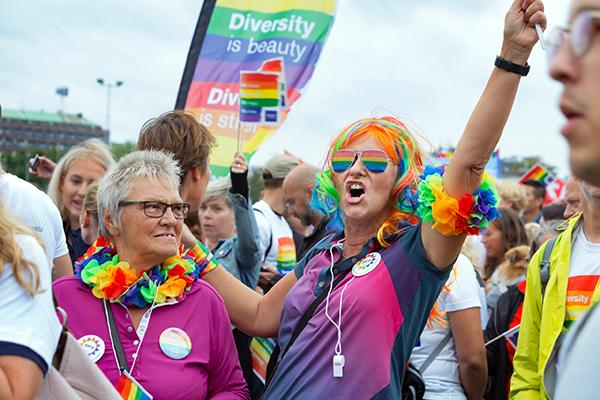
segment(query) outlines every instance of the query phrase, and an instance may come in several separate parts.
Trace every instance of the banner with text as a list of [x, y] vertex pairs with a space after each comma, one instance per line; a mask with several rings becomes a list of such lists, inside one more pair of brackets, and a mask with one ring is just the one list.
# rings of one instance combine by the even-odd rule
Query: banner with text
[[[274, 134], [285, 120], [293, 104], [298, 100], [310, 79], [334, 20], [336, 0], [204, 0], [188, 56], [179, 91], [175, 108], [187, 110], [195, 114], [199, 121], [216, 135], [218, 145], [213, 151], [211, 159], [211, 173], [216, 176], [226, 175], [237, 147], [238, 130], [242, 137], [242, 151], [248, 159], [257, 151], [261, 143]], [[277, 120], [264, 124], [239, 124], [240, 98], [240, 71], [258, 71], [280, 73], [285, 76], [277, 82], [286, 88], [281, 100], [286, 106], [280, 108]], [[246, 96], [244, 105], [251, 104]]]

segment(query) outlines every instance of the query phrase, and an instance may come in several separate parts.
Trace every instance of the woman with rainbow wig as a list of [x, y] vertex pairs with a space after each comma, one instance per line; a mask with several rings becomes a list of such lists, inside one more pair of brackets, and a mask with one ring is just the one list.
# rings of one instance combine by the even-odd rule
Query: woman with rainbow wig
[[[272, 355], [278, 362], [272, 372], [262, 399], [396, 399], [401, 397], [404, 368], [463, 244], [466, 235], [477, 234], [496, 216], [497, 196], [489, 179], [484, 177], [484, 168], [500, 137], [514, 101], [521, 75], [498, 67], [493, 72], [457, 146], [454, 156], [446, 169], [424, 168], [422, 152], [413, 135], [404, 123], [392, 117], [362, 119], [349, 125], [333, 139], [314, 190], [313, 205], [330, 217], [337, 233], [316, 244], [297, 265], [294, 273], [288, 274], [263, 297], [252, 291], [218, 267], [203, 276], [222, 296], [233, 324], [250, 335], [265, 337], [277, 336], [280, 352]], [[534, 25], [547, 26], [541, 0], [516, 0], [506, 16], [501, 57], [515, 64], [525, 65], [537, 37]]]

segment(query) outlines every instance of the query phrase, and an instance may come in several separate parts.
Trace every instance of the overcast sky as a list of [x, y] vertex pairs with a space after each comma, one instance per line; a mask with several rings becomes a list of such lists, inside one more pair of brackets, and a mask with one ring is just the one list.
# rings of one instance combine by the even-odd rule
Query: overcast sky
[[[390, 113], [411, 120], [433, 144], [447, 146], [456, 143], [493, 67], [493, 61], [500, 48], [504, 16], [511, 1], [453, 0], [344, 0], [339, 3], [335, 22], [311, 82], [277, 135], [262, 146], [253, 161], [259, 164], [285, 148], [313, 163], [320, 163], [330, 138], [349, 122], [365, 116]], [[83, 2], [72, 0], [0, 1], [0, 102], [4, 108], [56, 111], [59, 105], [55, 87], [68, 86], [70, 91], [65, 110], [105, 124], [106, 91], [95, 82], [99, 76], [107, 81], [124, 80], [124, 85], [112, 94], [111, 141], [136, 141], [140, 126], [148, 119], [173, 108], [188, 50], [202, 1], [165, 0]], [[567, 146], [558, 132], [563, 120], [557, 108], [560, 86], [548, 77], [546, 55], [537, 45], [530, 60], [531, 72], [522, 82], [515, 106], [499, 147], [501, 155], [540, 155], [549, 163], [559, 166], [561, 173], [567, 174]], [[565, 23], [568, 3], [564, 0], [547, 0], [545, 4], [550, 26]]]

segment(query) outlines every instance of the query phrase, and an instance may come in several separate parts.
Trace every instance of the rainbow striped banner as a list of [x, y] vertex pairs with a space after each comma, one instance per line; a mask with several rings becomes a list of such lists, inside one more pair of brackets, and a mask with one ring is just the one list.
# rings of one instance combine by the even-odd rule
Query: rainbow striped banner
[[[226, 175], [237, 146], [238, 129], [242, 137], [244, 155], [250, 159], [264, 141], [275, 134], [290, 112], [290, 108], [300, 97], [311, 78], [327, 37], [333, 24], [336, 6], [336, 0], [204, 0], [184, 70], [175, 108], [188, 110], [197, 116], [198, 120], [216, 135], [218, 144], [211, 155], [211, 173], [216, 176]], [[279, 76], [277, 88], [280, 106], [276, 120], [268, 121], [266, 110], [263, 121], [257, 122], [256, 110], [252, 111], [250, 106], [260, 100], [272, 103], [276, 94], [265, 87], [261, 93], [248, 93], [254, 89], [240, 87], [240, 75], [241, 71], [252, 71], [264, 74], [273, 73]], [[251, 123], [239, 123], [240, 119]], [[269, 113], [270, 117], [275, 118], [274, 113]]]
[[539, 163], [535, 165], [520, 178], [519, 182], [522, 183], [528, 180], [533, 180], [538, 182], [546, 186], [556, 179], [555, 178], [554, 175], [547, 169]]

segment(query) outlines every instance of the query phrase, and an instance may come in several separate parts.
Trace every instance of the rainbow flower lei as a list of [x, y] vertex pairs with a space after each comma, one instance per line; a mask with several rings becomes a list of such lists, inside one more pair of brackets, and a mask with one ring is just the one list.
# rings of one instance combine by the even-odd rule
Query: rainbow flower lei
[[478, 235], [480, 231], [487, 228], [489, 223], [500, 215], [497, 210], [498, 200], [498, 195], [494, 187], [492, 178], [484, 173], [480, 187], [472, 194], [465, 194], [458, 200], [448, 195], [443, 189], [442, 176], [446, 167], [433, 167], [427, 166], [421, 176], [421, 180], [418, 185], [418, 200], [417, 213], [423, 222], [433, 222], [433, 228], [447, 236], [454, 236], [462, 234], [471, 235]]
[[84, 255], [75, 263], [76, 276], [93, 289], [92, 293], [96, 298], [118, 301], [127, 306], [143, 307], [154, 302], [163, 303], [173, 298], [181, 300], [190, 289], [194, 281], [199, 277], [200, 269], [194, 261], [193, 256], [180, 254], [166, 259], [163, 263], [138, 274], [125, 262], [119, 260], [119, 256], [106, 238], [100, 236], [88, 249]]

